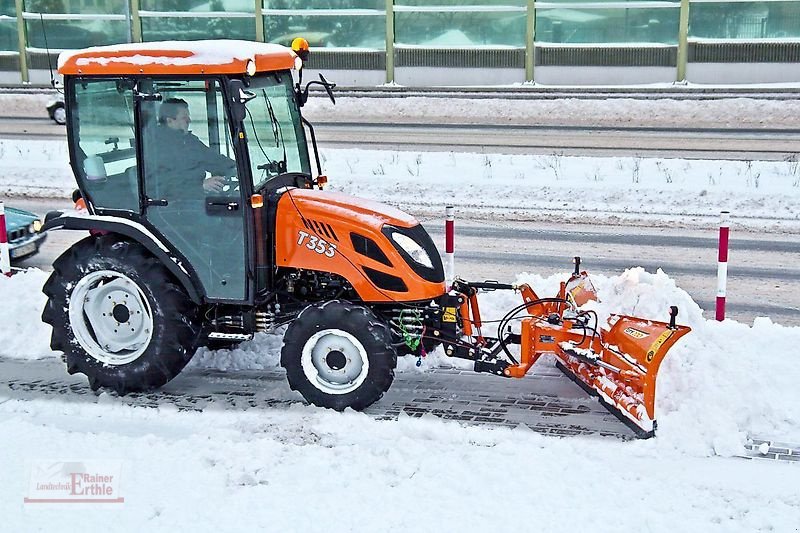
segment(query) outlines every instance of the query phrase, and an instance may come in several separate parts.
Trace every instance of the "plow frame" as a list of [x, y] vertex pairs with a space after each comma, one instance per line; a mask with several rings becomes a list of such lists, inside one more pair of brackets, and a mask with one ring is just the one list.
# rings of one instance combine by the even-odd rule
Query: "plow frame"
[[[523, 378], [543, 355], [554, 356], [558, 368], [633, 430], [639, 438], [653, 437], [656, 429], [655, 408], [656, 382], [659, 368], [669, 349], [691, 328], [676, 324], [677, 307], [670, 307], [670, 322], [662, 322], [624, 315], [610, 315], [607, 329], [601, 328], [597, 312], [579, 308], [598, 297], [587, 273], [579, 270], [580, 258], [575, 258], [575, 270], [569, 279], [561, 283], [557, 296], [541, 299], [530, 286], [505, 284], [494, 281], [472, 282], [456, 279], [449, 293], [441, 297], [439, 305], [425, 313], [425, 336], [442, 342], [446, 355], [474, 361], [474, 370], [512, 378]], [[521, 294], [523, 303], [510, 311], [498, 324], [498, 337], [485, 337], [482, 332], [483, 323], [477, 298], [479, 291], [513, 290]], [[520, 320], [520, 333], [513, 333], [509, 324], [513, 320]], [[507, 349], [511, 345], [519, 345], [519, 360]]]

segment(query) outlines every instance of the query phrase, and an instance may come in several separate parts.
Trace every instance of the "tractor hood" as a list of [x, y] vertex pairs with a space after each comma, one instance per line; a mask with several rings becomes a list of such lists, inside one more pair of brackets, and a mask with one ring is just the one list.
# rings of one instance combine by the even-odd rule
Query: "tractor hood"
[[415, 218], [395, 208], [376, 202], [339, 193], [304, 189], [286, 189], [278, 201], [275, 230], [275, 262], [277, 266], [325, 272], [339, 275], [349, 282], [364, 301], [375, 302], [422, 301], [436, 298], [445, 292], [444, 273], [440, 255], [429, 235]]
[[414, 217], [400, 210], [382, 203], [335, 192], [300, 189], [291, 189], [291, 198], [303, 216], [307, 219], [305, 211], [309, 211], [308, 215], [322, 211], [328, 216], [336, 218], [357, 221], [361, 224], [379, 228], [386, 224], [399, 227], [412, 227], [420, 224]]
[[30, 212], [6, 206], [5, 208], [6, 220], [6, 228], [8, 232], [27, 227], [32, 223], [40, 218], [38, 216]]

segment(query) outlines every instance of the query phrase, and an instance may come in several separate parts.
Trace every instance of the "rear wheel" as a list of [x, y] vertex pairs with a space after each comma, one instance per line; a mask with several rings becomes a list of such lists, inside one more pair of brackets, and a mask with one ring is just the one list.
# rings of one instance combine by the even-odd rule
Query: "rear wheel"
[[306, 400], [315, 405], [340, 410], [350, 407], [357, 410], [363, 409], [375, 402], [387, 391], [393, 380], [397, 354], [392, 344], [392, 337], [388, 326], [375, 316], [368, 308], [342, 301], [331, 301], [321, 304], [315, 304], [304, 309], [286, 331], [281, 357], [281, 364], [286, 370], [290, 387], [303, 395]]
[[51, 349], [64, 351], [68, 372], [85, 373], [93, 390], [106, 386], [121, 394], [150, 390], [164, 385], [181, 371], [195, 352], [200, 336], [196, 307], [162, 264], [137, 243], [107, 236], [90, 237], [76, 244], [56, 260], [53, 273], [42, 290], [49, 297], [42, 319], [52, 326]]

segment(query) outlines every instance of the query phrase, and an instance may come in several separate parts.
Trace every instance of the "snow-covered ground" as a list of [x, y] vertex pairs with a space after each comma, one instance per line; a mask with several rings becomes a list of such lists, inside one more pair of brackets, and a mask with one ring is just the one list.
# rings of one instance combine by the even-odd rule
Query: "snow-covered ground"
[[[800, 164], [797, 159], [786, 161], [715, 161], [628, 157], [574, 157], [557, 154], [531, 155], [476, 154], [338, 149], [327, 149], [322, 153], [323, 169], [329, 178], [329, 189], [390, 203], [418, 214], [442, 215], [444, 205], [455, 205], [461, 216], [497, 218], [502, 216], [536, 220], [711, 227], [718, 223], [720, 210], [732, 212], [734, 227], [754, 230], [800, 232]], [[52, 197], [68, 197], [75, 186], [69, 167], [66, 143], [62, 141], [18, 140], [0, 139], [0, 194]]]
[[[697, 305], [663, 272], [643, 272], [632, 257], [631, 269], [618, 276], [593, 278], [602, 302], [596, 310], [663, 319], [668, 305], [679, 305], [681, 322], [694, 330], [675, 345], [662, 366], [657, 394], [658, 438], [627, 443], [612, 439], [543, 437], [522, 427], [512, 430], [465, 426], [434, 418], [379, 421], [355, 412], [335, 413], [301, 405], [239, 411], [180, 412], [167, 402], [157, 409], [123, 405], [105, 393], [94, 402], [72, 401], [69, 396], [25, 401], [0, 396], [0, 465], [4, 481], [0, 489], [3, 530], [24, 531], [57, 528], [68, 530], [118, 530], [158, 530], [267, 529], [277, 531], [575, 531], [590, 528], [595, 531], [797, 531], [800, 523], [800, 488], [796, 463], [737, 459], [749, 434], [787, 442], [800, 442], [800, 328], [781, 327], [764, 318], [748, 324], [704, 320]], [[731, 209], [736, 223], [755, 229], [796, 232], [800, 227], [800, 174], [795, 163], [738, 162], [452, 154], [327, 150], [325, 164], [333, 188], [423, 211], [451, 204], [489, 216], [577, 213], [586, 220], [673, 223], [696, 226], [713, 225], [720, 210]], [[121, 481], [125, 507], [47, 510], [23, 504], [34, 462], [91, 460], [122, 460]], [[49, 329], [40, 322], [45, 272], [32, 270], [7, 279], [0, 276], [0, 358], [58, 360], [49, 347]], [[66, 194], [72, 189], [63, 142], [0, 141], [0, 192], [49, 196]], [[225, 370], [277, 367], [280, 337], [262, 334], [234, 351], [200, 352], [191, 365]], [[481, 296], [484, 319], [496, 318], [518, 302], [518, 296], [497, 292]], [[541, 295], [553, 294], [565, 274], [545, 277], [520, 273]], [[410, 360], [400, 363], [400, 372], [418, 372], [451, 363], [436, 352], [418, 370]], [[750, 107], [747, 115], [755, 121], [759, 111]]]
[[[93, 402], [67, 395], [25, 401], [0, 397], [0, 442], [5, 483], [0, 490], [0, 507], [10, 532], [53, 527], [103, 529], [111, 512], [120, 531], [143, 527], [213, 530], [235, 521], [244, 527], [286, 531], [458, 531], [511, 530], [574, 531], [589, 523], [597, 532], [633, 528], [649, 531], [674, 531], [676, 522], [693, 531], [792, 531], [800, 521], [800, 491], [797, 484], [797, 465], [773, 461], [747, 461], [731, 456], [742, 453], [747, 434], [766, 435], [783, 442], [800, 441], [800, 367], [793, 363], [800, 340], [800, 328], [784, 328], [761, 318], [752, 325], [704, 320], [697, 305], [664, 274], [633, 269], [613, 278], [595, 278], [602, 302], [597, 308], [603, 316], [610, 310], [660, 319], [670, 303], [681, 307], [680, 321], [694, 329], [671, 350], [661, 371], [657, 397], [658, 437], [649, 441], [621, 442], [615, 439], [543, 437], [522, 427], [513, 430], [470, 427], [434, 418], [377, 421], [356, 412], [338, 413], [297, 405], [236, 411], [179, 412], [166, 401], [157, 409], [120, 405], [113, 396], [102, 394]], [[43, 460], [77, 461], [120, 460], [124, 510], [45, 510], [23, 502], [34, 463]], [[0, 358], [59, 358], [48, 348], [49, 330], [38, 319], [45, 297], [39, 292], [47, 274], [33, 269], [0, 282]], [[280, 336], [262, 335], [234, 351], [200, 352], [192, 363], [195, 367], [231, 369], [274, 368], [278, 363]], [[499, 292], [482, 296], [486, 319], [497, 318], [519, 298]], [[521, 274], [541, 294], [553, 293], [562, 275], [545, 278]], [[447, 362], [436, 352], [417, 370], [412, 361], [401, 361], [400, 372], [419, 372]]]

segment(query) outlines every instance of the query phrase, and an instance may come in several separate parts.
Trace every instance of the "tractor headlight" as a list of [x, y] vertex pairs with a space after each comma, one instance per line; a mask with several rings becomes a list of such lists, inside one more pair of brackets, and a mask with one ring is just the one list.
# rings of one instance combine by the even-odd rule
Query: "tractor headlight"
[[433, 264], [431, 258], [421, 245], [411, 238], [406, 235], [395, 231], [391, 233], [392, 240], [416, 262], [428, 268], [433, 268]]
[[34, 234], [39, 232], [41, 230], [42, 226], [42, 222], [39, 220], [35, 220], [33, 223], [28, 226], [28, 231], [30, 234]]

